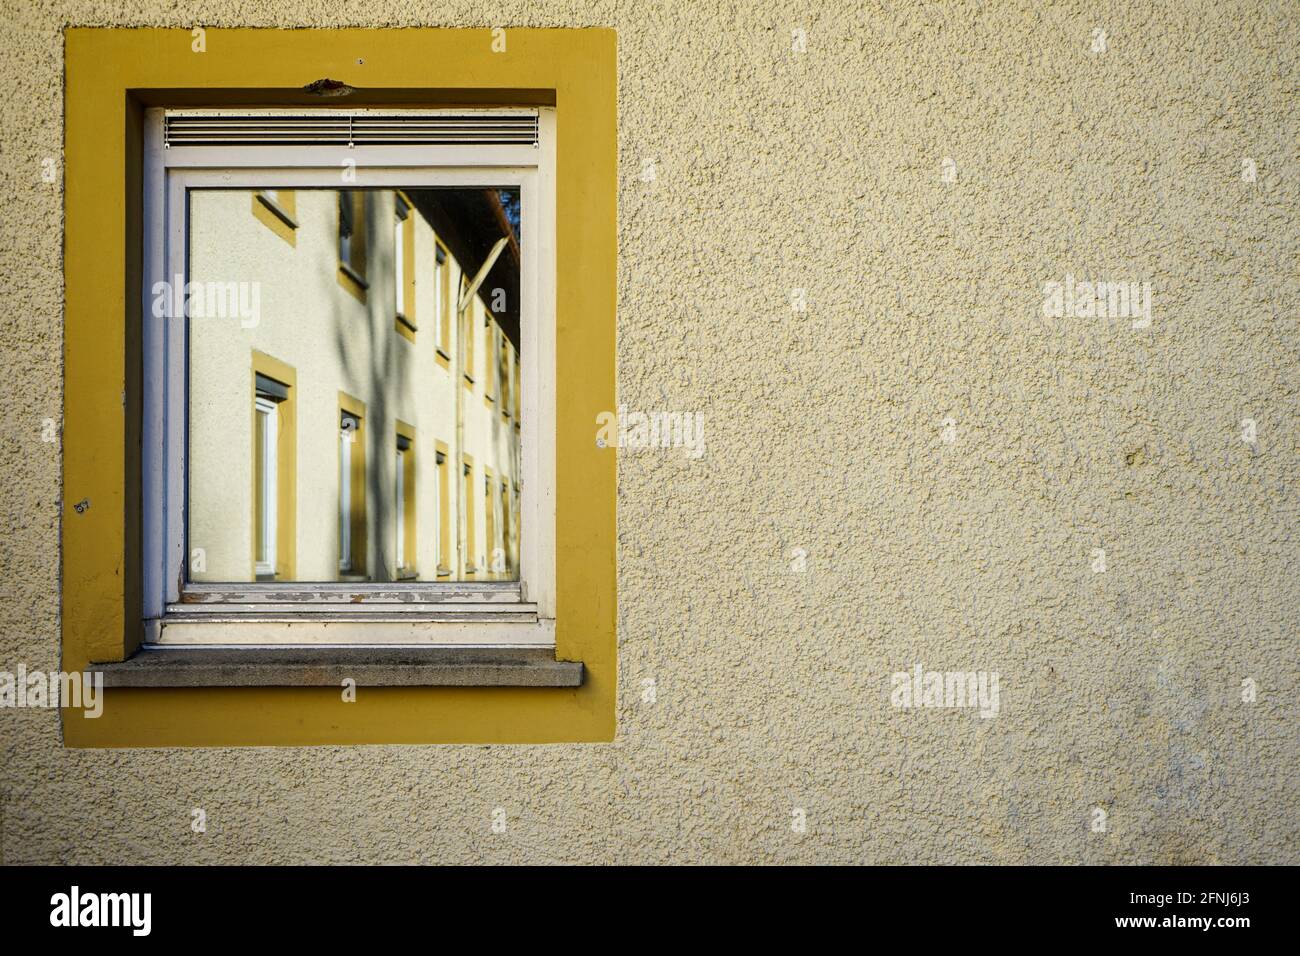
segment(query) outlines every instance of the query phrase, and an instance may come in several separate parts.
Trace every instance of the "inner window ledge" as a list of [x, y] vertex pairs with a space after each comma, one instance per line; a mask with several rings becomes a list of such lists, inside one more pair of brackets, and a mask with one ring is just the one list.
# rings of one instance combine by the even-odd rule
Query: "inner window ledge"
[[538, 619], [535, 614], [502, 614], [466, 619], [447, 612], [375, 611], [287, 611], [283, 609], [249, 612], [215, 609], [172, 615], [144, 621], [143, 644], [156, 647], [217, 645], [254, 647], [346, 645], [381, 647], [408, 646], [440, 646], [454, 648], [501, 647], [555, 649], [554, 619]]
[[556, 660], [552, 648], [530, 647], [366, 647], [175, 647], [145, 646], [125, 661], [89, 665], [88, 673], [102, 673], [104, 687], [340, 687], [349, 679], [358, 687], [411, 686], [579, 687], [584, 681], [583, 663]]

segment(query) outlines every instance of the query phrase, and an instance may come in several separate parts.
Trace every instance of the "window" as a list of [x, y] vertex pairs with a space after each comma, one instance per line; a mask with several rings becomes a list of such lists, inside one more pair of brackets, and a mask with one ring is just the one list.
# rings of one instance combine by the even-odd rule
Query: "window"
[[501, 414], [504, 419], [508, 420], [511, 415], [511, 402], [509, 398], [512, 383], [511, 374], [511, 348], [507, 336], [503, 334], [498, 337], [497, 372], [501, 397], [500, 408]]
[[[196, 516], [203, 517], [204, 543], [213, 553], [240, 552], [228, 521], [231, 479], [248, 470], [252, 562], [242, 567], [220, 563], [201, 578], [157, 551], [161, 569], [149, 594], [162, 643], [268, 644], [342, 640], [353, 646], [392, 640], [375, 616], [400, 612], [402, 620], [427, 625], [403, 640], [528, 646], [553, 641], [553, 520], [547, 474], [554, 468], [548, 441], [530, 446], [454, 383], [481, 379], [492, 402], [504, 400], [509, 350], [553, 369], [551, 247], [514, 223], [549, 228], [551, 150], [510, 139], [467, 166], [466, 152], [421, 144], [397, 153], [392, 138], [405, 116], [353, 115], [353, 130], [375, 121], [381, 141], [340, 150], [295, 144], [328, 136], [337, 114], [319, 118], [309, 111], [276, 122], [283, 144], [255, 151], [220, 133], [223, 123], [249, 120], [215, 111], [151, 111], [153, 134], [176, 144], [151, 153], [172, 197], [150, 251], [180, 275], [206, 307], [188, 316], [188, 335], [164, 325], [152, 341], [174, 377], [160, 401], [173, 406], [193, 453], [187, 460], [165, 439], [160, 465], [188, 478], [188, 507], [164, 511], [167, 538], [195, 543]], [[443, 377], [435, 349], [407, 349], [388, 323], [414, 337], [420, 313], [438, 309], [437, 290], [453, 288], [462, 342]], [[231, 403], [226, 384], [249, 348], [262, 357], [249, 456], [232, 453], [224, 436]], [[253, 235], [246, 203], [290, 193], [297, 217], [296, 242], [248, 252]], [[219, 605], [228, 619], [250, 623], [237, 639], [193, 626], [197, 605]], [[503, 510], [502, 485], [537, 489], [516, 522]], [[540, 434], [554, 430], [550, 388], [534, 397]], [[550, 117], [527, 110], [520, 128], [549, 143]], [[197, 114], [203, 134], [241, 146], [181, 146]], [[507, 538], [536, 523], [521, 539], [538, 547], [513, 559]], [[346, 188], [338, 188], [339, 154], [356, 164]], [[439, 435], [438, 458], [426, 458], [420, 442]], [[516, 306], [499, 314], [489, 308], [489, 296]], [[448, 600], [461, 606], [451, 627], [445, 610]], [[423, 118], [414, 135], [422, 137], [437, 115]], [[504, 204], [520, 206], [525, 218], [506, 216]], [[286, 406], [303, 428], [286, 429]], [[269, 604], [283, 620], [263, 621]]]
[[338, 565], [340, 572], [351, 572], [353, 565], [352, 538], [352, 449], [359, 426], [359, 421], [345, 412], [341, 417], [339, 437], [339, 473], [339, 556]]
[[255, 404], [256, 419], [255, 438], [255, 572], [258, 580], [274, 578], [276, 559], [275, 541], [276, 537], [277, 491], [276, 467], [277, 463], [277, 415], [276, 402], [262, 395], [259, 391]]
[[502, 545], [504, 553], [503, 558], [504, 563], [503, 570], [508, 577], [513, 573], [517, 563], [517, 558], [514, 550], [515, 546], [512, 534], [513, 523], [509, 495], [509, 483], [503, 479], [500, 484], [499, 507], [502, 523]]
[[450, 261], [446, 248], [441, 241], [435, 238], [435, 260], [433, 273], [434, 289], [435, 326], [437, 330], [436, 359], [443, 368], [449, 368], [451, 353], [451, 315], [452, 309], [449, 297], [451, 288]]
[[349, 396], [339, 393], [339, 427], [338, 510], [338, 570], [340, 580], [364, 580], [366, 564], [366, 472], [365, 459], [364, 404]]
[[[346, 158], [356, 164], [347, 188], [338, 188], [338, 150], [291, 144], [329, 134], [307, 110], [288, 142], [260, 152], [240, 146], [156, 149], [158, 171], [173, 196], [151, 249], [194, 291], [187, 336], [164, 334], [152, 340], [176, 378], [160, 401], [175, 405], [192, 452], [188, 460], [167, 452], [159, 462], [189, 480], [188, 509], [166, 511], [167, 535], [218, 555], [241, 553], [229, 522], [231, 478], [248, 468], [253, 493], [249, 565], [211, 560], [204, 575], [163, 567], [148, 596], [166, 641], [219, 642], [216, 636], [187, 626], [193, 604], [221, 604], [230, 616], [262, 614], [268, 597], [243, 585], [290, 589], [272, 599], [284, 616], [311, 610], [318, 631], [286, 618], [281, 636], [263, 620], [241, 640], [271, 644], [309, 634], [365, 645], [383, 631], [361, 625], [386, 604], [401, 604], [403, 619], [428, 621], [415, 640], [430, 643], [471, 634], [478, 643], [530, 644], [551, 639], [554, 518], [548, 485], [553, 451], [541, 441], [527, 449], [522, 430], [503, 427], [493, 410], [507, 402], [511, 355], [553, 369], [553, 319], [549, 318], [551, 250], [515, 222], [549, 227], [550, 178], [539, 173], [552, 153], [529, 144], [487, 150], [482, 167], [465, 166], [465, 155], [424, 145], [394, 154], [392, 130], [401, 117], [382, 117], [382, 145], [347, 147]], [[251, 456], [231, 455], [225, 436], [232, 403], [227, 384], [250, 344], [261, 364]], [[438, 291], [453, 288], [461, 344], [443, 377], [436, 349], [405, 349], [403, 337], [414, 342], [418, 315], [440, 309]], [[247, 220], [247, 202], [278, 204], [292, 193], [297, 241], [247, 252], [260, 224]], [[501, 622], [505, 607], [514, 607], [511, 627], [452, 632], [438, 626], [447, 600], [463, 603], [468, 619]], [[184, 142], [192, 112], [151, 111], [153, 135]], [[513, 401], [538, 408], [538, 433], [554, 432], [551, 390], [540, 371], [538, 394]], [[503, 506], [502, 485], [525, 488], [524, 508], [514, 517]], [[324, 627], [320, 603], [357, 624], [354, 632]], [[441, 460], [424, 459], [418, 436], [441, 435]], [[202, 134], [218, 137], [226, 113], [202, 113]], [[382, 289], [383, 308], [366, 296], [381, 276], [392, 276], [393, 292]], [[535, 111], [524, 116], [540, 142], [551, 125]], [[469, 400], [480, 374], [488, 410]], [[536, 549], [511, 555], [512, 534]], [[401, 337], [385, 330], [390, 307]], [[304, 428], [286, 429], [287, 407]], [[169, 565], [165, 547], [154, 559]], [[512, 221], [504, 206], [521, 208]]]
[[[426, 479], [416, 436], [432, 432], [445, 436], [448, 471], [479, 467], [478, 480], [520, 479], [527, 464], [520, 435], [470, 403], [471, 394], [454, 387], [464, 369], [442, 376], [433, 349], [407, 349], [402, 338], [386, 332], [388, 308], [397, 311], [399, 332], [414, 337], [417, 310], [431, 305], [414, 294], [434, 287], [433, 273], [441, 265], [456, 271], [462, 289], [461, 314], [486, 328], [485, 347], [468, 346], [469, 355], [483, 355], [483, 383], [495, 395], [502, 339], [521, 347], [537, 312], [530, 308], [496, 321], [483, 298], [489, 285], [519, 302], [532, 265], [500, 206], [533, 187], [532, 174], [486, 168], [472, 181], [421, 165], [404, 173], [411, 182], [396, 190], [369, 181], [393, 177], [359, 168], [354, 188], [338, 190], [324, 171], [288, 166], [278, 175], [294, 179], [295, 206], [301, 217], [297, 248], [275, 246], [252, 258], [245, 253], [256, 223], [247, 222], [244, 194], [224, 170], [216, 187], [210, 169], [179, 169], [172, 175], [186, 195], [171, 214], [176, 255], [196, 298], [188, 340], [178, 337], [181, 408], [188, 408], [190, 508], [175, 518], [181, 532], [192, 532], [196, 515], [205, 516], [204, 546], [218, 553], [239, 553], [227, 522], [229, 478], [248, 467], [261, 483], [255, 562], [244, 568], [209, 569], [205, 582], [231, 584], [451, 584], [470, 579], [515, 585], [478, 603], [527, 605], [520, 568], [509, 568], [500, 560], [496, 495], [460, 494], [454, 500], [466, 535], [461, 560], [439, 564], [432, 550], [439, 538], [437, 507], [420, 507]], [[251, 459], [234, 456], [222, 445], [230, 406], [229, 382], [248, 347], [299, 370], [298, 416], [311, 424], [296, 437], [296, 453], [304, 467], [291, 475], [259, 450]], [[367, 302], [329, 278], [336, 261], [331, 230], [339, 223], [338, 254], [349, 275], [392, 276], [394, 290]], [[360, 240], [364, 215], [393, 224], [371, 243]], [[277, 503], [292, 501], [301, 519], [290, 541]], [[266, 443], [275, 424], [262, 415], [258, 433]], [[274, 178], [262, 167], [244, 173], [251, 182]], [[434, 589], [419, 595], [429, 606], [445, 598]], [[445, 263], [432, 254], [444, 229]], [[336, 541], [321, 537], [321, 527], [338, 526]], [[291, 565], [274, 557], [282, 551], [295, 555]], [[283, 486], [273, 496], [269, 475]]]
[[[289, 580], [294, 576], [296, 456], [295, 369], [262, 352], [237, 352], [220, 375], [210, 376], [208, 387], [232, 406], [239, 402], [247, 410], [243, 416], [220, 413], [211, 405], [197, 408], [190, 427], [193, 442], [187, 495], [190, 499], [190, 575], [197, 583], [235, 579], [253, 581]], [[245, 482], [233, 483], [223, 466], [234, 457], [248, 462]], [[204, 343], [209, 328], [196, 321], [193, 336]], [[248, 517], [232, 521], [236, 514]]]
[[513, 403], [513, 415], [514, 425], [517, 431], [521, 428], [521, 409], [520, 366], [519, 357], [517, 353], [513, 356], [513, 367], [512, 371], [513, 375], [512, 393]]
[[463, 475], [461, 495], [461, 524], [462, 530], [461, 549], [462, 576], [466, 579], [473, 578], [477, 570], [474, 556], [477, 544], [474, 514], [475, 490], [473, 478], [473, 460], [466, 455], [463, 466]]
[[[291, 370], [267, 356], [254, 354], [253, 358], [254, 376], [254, 420], [253, 437], [254, 485], [252, 494], [253, 508], [254, 577], [258, 580], [290, 579], [293, 575], [294, 521], [294, 426], [290, 384], [295, 378]], [[256, 371], [260, 367], [278, 373], [279, 378]]]
[[416, 276], [414, 267], [415, 223], [408, 200], [398, 191], [393, 196], [395, 214], [393, 252], [396, 328], [399, 333], [408, 340], [414, 342], [417, 329], [415, 321], [416, 310], [415, 293]]
[[513, 488], [513, 494], [511, 500], [511, 525], [513, 533], [514, 557], [514, 566], [517, 567], [520, 559], [520, 525], [521, 497], [519, 485], [516, 483]]
[[451, 563], [455, 560], [452, 544], [452, 523], [450, 519], [450, 509], [451, 487], [448, 475], [448, 449], [445, 443], [438, 441], [435, 445], [435, 490], [437, 523], [435, 540], [437, 544], [436, 561], [436, 576], [441, 579], [449, 577], [452, 573]]
[[[228, 479], [247, 467], [257, 488], [252, 565], [176, 576], [179, 605], [208, 601], [258, 605], [254, 592], [195, 590], [195, 584], [447, 584], [469, 581], [513, 585], [479, 604], [517, 604], [527, 619], [540, 618], [537, 600], [525, 600], [526, 561], [514, 568], [504, 561], [497, 495], [443, 481], [448, 502], [422, 509], [426, 481], [416, 436], [431, 431], [445, 436], [442, 466], [468, 480], [520, 481], [529, 467], [551, 467], [543, 457], [530, 465], [519, 433], [502, 434], [493, 416], [477, 411], [451, 382], [478, 380], [480, 354], [486, 392], [495, 403], [501, 387], [500, 358], [507, 346], [529, 356], [526, 339], [549, 353], [554, 333], [540, 325], [539, 279], [550, 267], [549, 249], [516, 230], [502, 204], [534, 209], [538, 227], [548, 222], [549, 188], [536, 171], [550, 154], [529, 144], [489, 150], [482, 168], [466, 166], [464, 153], [450, 151], [440, 166], [436, 149], [423, 145], [392, 158], [393, 129], [404, 117], [375, 118], [384, 128], [379, 145], [349, 147], [346, 159], [356, 163], [347, 188], [338, 188], [336, 150], [281, 144], [270, 153], [233, 145], [187, 153], [188, 122], [215, 140], [244, 143], [220, 133], [227, 114], [153, 111], [155, 134], [178, 143], [155, 154], [168, 189], [178, 198], [166, 208], [167, 225], [156, 234], [157, 253], [208, 306], [189, 315], [189, 333], [155, 341], [175, 353], [176, 383], [163, 399], [176, 404], [195, 456], [164, 460], [190, 480], [189, 509], [168, 514], [172, 536], [194, 539], [195, 515], [208, 516], [203, 541], [215, 551], [238, 553], [219, 517], [229, 511]], [[267, 450], [288, 440], [265, 394], [255, 423], [261, 443], [248, 460], [221, 452], [232, 362], [248, 346], [299, 370], [298, 417], [311, 424], [292, 439], [303, 467], [291, 473]], [[465, 337], [450, 381], [439, 376], [436, 350], [407, 350], [379, 334], [368, 287], [391, 275], [394, 291], [382, 290], [404, 336], [413, 340], [420, 312], [439, 309], [438, 290], [460, 289], [455, 305]], [[246, 255], [253, 234], [232, 214], [241, 202], [277, 203], [292, 193], [297, 244]], [[326, 136], [336, 116], [317, 119], [309, 112], [277, 124], [300, 123], [303, 132], [272, 130], [291, 144]], [[529, 595], [550, 596], [551, 558], [539, 555]], [[489, 291], [521, 306], [500, 320], [487, 308]], [[397, 600], [394, 590], [349, 597], [348, 605]], [[521, 128], [542, 137], [539, 113], [532, 111]], [[154, 594], [171, 591], [172, 573], [164, 570]], [[432, 608], [444, 596], [430, 590], [417, 596]], [[292, 532], [284, 510], [290, 502], [298, 513]], [[378, 220], [391, 225], [380, 233], [367, 227]], [[540, 480], [538, 507], [549, 507]], [[458, 555], [448, 547], [460, 527]], [[320, 531], [336, 527], [334, 541]]]
[[497, 328], [491, 317], [491, 313], [486, 313], [484, 327], [485, 350], [484, 362], [485, 366], [484, 385], [484, 397], [485, 405], [491, 407], [495, 405], [497, 382], [495, 363]]
[[406, 471], [404, 458], [410, 447], [409, 442], [405, 442], [399, 435], [395, 473], [396, 486], [393, 500], [396, 508], [395, 523], [396, 544], [395, 551], [396, 558], [395, 562], [399, 575], [406, 571], [407, 567], [406, 538], [405, 534], [407, 506], [405, 480]]
[[400, 420], [397, 424], [395, 481], [396, 485], [394, 497], [395, 509], [396, 565], [399, 579], [413, 579], [417, 576], [415, 571], [417, 550], [416, 461], [414, 428]]
[[466, 389], [472, 389], [475, 380], [474, 347], [477, 326], [475, 322], [477, 307], [469, 293], [469, 278], [462, 278], [458, 309], [461, 346], [461, 361]]
[[[111, 689], [147, 678], [172, 693], [118, 693], [102, 720], [66, 723], [68, 746], [191, 746], [607, 740], [613, 735], [615, 699], [614, 452], [593, 445], [590, 416], [614, 405], [617, 141], [614, 33], [601, 29], [533, 31], [511, 58], [509, 88], [475, 88], [476, 78], [500, 77], [498, 56], [457, 30], [210, 30], [201, 89], [196, 87], [187, 31], [65, 30], [65, 381], [62, 653], [69, 670], [96, 662]], [[448, 473], [460, 472], [464, 453], [499, 470], [500, 463], [458, 439], [454, 416], [413, 415], [368, 394], [369, 383], [392, 379], [445, 390], [422, 408], [450, 411], [461, 393], [457, 315], [451, 314], [449, 367], [437, 370], [434, 348], [408, 349], [393, 332], [387, 256], [350, 247], [386, 245], [392, 213], [374, 197], [397, 190], [496, 189], [517, 188], [521, 210], [518, 321], [505, 329], [521, 355], [523, 421], [517, 473], [504, 473], [522, 492], [520, 568], [510, 581], [433, 581], [430, 534], [419, 529], [419, 582], [337, 581], [339, 410], [331, 398], [338, 390], [366, 403], [358, 449], [366, 456], [367, 573], [386, 576], [395, 417], [416, 425], [419, 464], [432, 463], [421, 446], [435, 435], [446, 443]], [[335, 693], [302, 693], [287, 653], [277, 653], [272, 685], [233, 690], [245, 672], [219, 663], [267, 645], [348, 645], [366, 656], [385, 643], [544, 649], [555, 673], [586, 667], [594, 679], [571, 691], [481, 694], [430, 692], [419, 686], [442, 677], [406, 672], [406, 692], [368, 695], [365, 707], [339, 709]], [[249, 349], [292, 365], [299, 382], [288, 390], [296, 412], [296, 569], [284, 580], [253, 582], [254, 398]], [[251, 295], [223, 321], [155, 310], [155, 298], [179, 275], [178, 290], [202, 279], [218, 297], [228, 280]], [[333, 312], [348, 378], [338, 380], [294, 354], [305, 335], [298, 316]], [[197, 450], [206, 455], [210, 514], [238, 537], [209, 549], [206, 577], [188, 488]], [[260, 189], [295, 192], [296, 243], [280, 240], [248, 210]], [[323, 109], [270, 99], [336, 67], [357, 91]], [[447, 246], [451, 303], [475, 257], [435, 222], [432, 229]], [[363, 215], [353, 215], [347, 257], [340, 258], [338, 189], [358, 192]], [[206, 406], [229, 426], [196, 450], [191, 415]], [[204, 643], [218, 663], [199, 676], [172, 645]], [[215, 253], [235, 235], [241, 243], [240, 270], [222, 275]], [[448, 119], [487, 134], [458, 144], [440, 135]], [[344, 261], [370, 283], [382, 276], [382, 297], [345, 283]], [[434, 245], [416, 219], [416, 261], [435, 262]], [[209, 221], [216, 192], [225, 192], [234, 218]], [[338, 290], [325, 310], [308, 300], [324, 281]], [[417, 320], [429, 322], [427, 287], [417, 283]], [[245, 281], [263, 280], [261, 317]], [[328, 654], [315, 679], [338, 683]], [[459, 480], [452, 479], [449, 519], [457, 522]], [[558, 101], [565, 150], [556, 163]], [[310, 137], [275, 134], [314, 123]], [[169, 102], [205, 103], [202, 109], [162, 109]], [[424, 512], [428, 491], [417, 476], [417, 503]], [[377, 358], [385, 349], [394, 363], [391, 377]], [[556, 349], [556, 314], [563, 316], [564, 338]], [[405, 129], [433, 131], [414, 144]], [[399, 141], [374, 142], [379, 127]], [[491, 669], [513, 682], [513, 666]], [[419, 351], [436, 374], [424, 376]]]
[[493, 578], [505, 571], [496, 535], [497, 523], [496, 518], [494, 488], [494, 478], [491, 468], [484, 468], [484, 508], [485, 532], [484, 571], [486, 577]]
[[337, 195], [338, 239], [338, 282], [353, 296], [364, 303], [367, 287], [367, 201], [365, 192], [358, 190], [338, 190]]

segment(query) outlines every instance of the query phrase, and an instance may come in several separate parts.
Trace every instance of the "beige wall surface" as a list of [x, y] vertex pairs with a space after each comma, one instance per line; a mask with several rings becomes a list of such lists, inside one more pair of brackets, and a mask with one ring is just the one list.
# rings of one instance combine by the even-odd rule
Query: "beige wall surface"
[[[1298, 863], [1297, 620], [1297, 51], [1295, 8], [1290, 3], [826, 4], [517, 2], [480, 4], [230, 2], [22, 3], [0, 20], [3, 203], [0, 346], [4, 494], [0, 540], [0, 669], [58, 669], [60, 446], [40, 439], [62, 408], [61, 181], [43, 182], [43, 159], [61, 169], [63, 25], [214, 26], [611, 26], [619, 30], [619, 399], [629, 410], [702, 413], [707, 447], [698, 459], [677, 448], [621, 452], [619, 490], [619, 733], [613, 745], [160, 750], [64, 750], [56, 710], [0, 710], [0, 857], [4, 862], [729, 861]], [[997, 673], [999, 712], [891, 706], [892, 674], [914, 669]], [[1047, 317], [1044, 285], [1071, 277], [1149, 287], [1150, 316]], [[192, 832], [193, 809], [206, 811], [206, 833]]]

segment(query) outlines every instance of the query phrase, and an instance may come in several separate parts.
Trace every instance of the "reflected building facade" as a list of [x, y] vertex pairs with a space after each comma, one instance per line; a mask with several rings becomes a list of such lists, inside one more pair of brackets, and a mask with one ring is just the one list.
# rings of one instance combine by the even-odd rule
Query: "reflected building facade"
[[[189, 278], [190, 282], [187, 530], [191, 581], [361, 582], [518, 580], [520, 531], [521, 374], [519, 321], [520, 253], [511, 195], [493, 190], [268, 190], [255, 192], [211, 189], [190, 192]], [[226, 299], [254, 289], [255, 314], [213, 306], [215, 288]], [[471, 287], [486, 263], [481, 285]]]

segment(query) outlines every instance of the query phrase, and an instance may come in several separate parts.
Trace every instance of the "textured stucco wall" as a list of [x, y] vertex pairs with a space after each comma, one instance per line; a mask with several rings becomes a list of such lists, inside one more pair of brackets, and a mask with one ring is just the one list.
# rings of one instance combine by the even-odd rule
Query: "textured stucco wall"
[[[61, 410], [60, 185], [41, 182], [41, 162], [62, 147], [62, 25], [607, 25], [619, 29], [621, 163], [619, 397], [631, 409], [703, 412], [708, 452], [697, 462], [676, 450], [625, 454], [619, 467], [620, 729], [615, 744], [594, 746], [127, 751], [63, 750], [54, 711], [0, 710], [0, 851], [5, 862], [467, 861], [1298, 862], [1296, 702], [1296, 57], [1295, 9], [1285, 2], [1031, 5], [911, 4], [604, 3], [306, 4], [182, 2], [23, 4], [0, 22], [3, 85], [0, 383], [5, 488], [0, 555], [0, 666], [58, 667], [58, 445], [40, 442], [42, 420]], [[890, 707], [890, 674], [914, 666], [999, 672], [1000, 715]], [[1135, 330], [1128, 319], [1044, 319], [1042, 285], [1070, 274], [1151, 283], [1152, 326]], [[507, 833], [490, 831], [495, 807], [508, 811]], [[202, 807], [208, 832], [191, 832], [191, 809]], [[807, 52], [791, 51], [792, 29], [806, 30]], [[806, 289], [807, 311], [792, 311], [791, 289]], [[1258, 682], [1257, 702], [1241, 701], [1244, 678]], [[1240, 440], [1243, 418], [1256, 422], [1255, 444]], [[791, 830], [793, 809], [807, 811], [806, 833]], [[942, 181], [943, 158], [956, 161], [956, 182]], [[1096, 807], [1107, 811], [1106, 833], [1092, 831]]]

